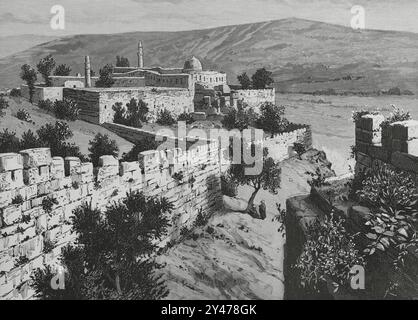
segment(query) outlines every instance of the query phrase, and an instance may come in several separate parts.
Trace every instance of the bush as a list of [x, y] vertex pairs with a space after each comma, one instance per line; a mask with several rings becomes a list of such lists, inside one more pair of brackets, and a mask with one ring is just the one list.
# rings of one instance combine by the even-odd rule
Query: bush
[[141, 128], [143, 122], [147, 122], [147, 120], [149, 109], [147, 103], [140, 99], [137, 101], [136, 99], [132, 98], [129, 103], [126, 104], [126, 108], [122, 107], [122, 103], [118, 102], [112, 107], [114, 111], [114, 117], [113, 121], [116, 123], [134, 127]]
[[50, 214], [54, 205], [58, 205], [58, 202], [55, 197], [51, 196], [47, 196], [49, 197], [45, 197], [42, 201], [42, 209], [48, 214]]
[[260, 116], [257, 120], [257, 128], [264, 130], [266, 132], [270, 133], [272, 137], [277, 134], [285, 131], [289, 123], [287, 119], [284, 116], [285, 108], [282, 106], [277, 106], [271, 103], [267, 102], [262, 104], [260, 108]]
[[10, 94], [9, 92], [10, 97], [21, 97], [21, 89], [17, 88], [13, 88], [10, 92]]
[[80, 110], [77, 105], [73, 100], [64, 98], [66, 99], [61, 101], [57, 100], [54, 103], [53, 108], [55, 116], [59, 119], [74, 121], [78, 119], [79, 112]]
[[16, 133], [12, 131], [9, 131], [7, 128], [2, 130], [4, 131], [0, 133], [0, 149], [2, 153], [16, 153], [20, 151], [20, 142], [19, 138], [16, 137]]
[[20, 150], [42, 147], [43, 145], [42, 141], [40, 141], [38, 137], [30, 130], [29, 130], [25, 132], [24, 132], [21, 139], [20, 140]]
[[301, 161], [302, 158], [301, 157], [305, 152], [306, 154], [306, 149], [304, 144], [300, 143], [294, 143], [294, 144], [293, 148], [296, 153], [297, 153], [298, 157]]
[[233, 180], [231, 178], [228, 174], [223, 174], [221, 177], [221, 190], [223, 195], [231, 197], [236, 197], [238, 192], [238, 187], [237, 183]]
[[55, 76], [69, 76], [71, 72], [71, 68], [68, 66], [64, 64], [60, 64], [62, 65], [58, 65], [55, 70], [54, 73]]
[[171, 113], [171, 112], [166, 109], [162, 109], [164, 110], [160, 110], [157, 115], [157, 120], [156, 122], [160, 125], [166, 126], [170, 126], [176, 123], [176, 121]]
[[192, 124], [194, 121], [193, 117], [190, 113], [184, 112], [183, 113], [179, 115], [177, 120], [178, 122], [182, 121], [187, 123], [185, 124]]
[[130, 162], [137, 161], [138, 161], [139, 155], [142, 152], [150, 150], [155, 150], [158, 148], [159, 144], [154, 137], [147, 137], [142, 140], [137, 142], [128, 153], [124, 153], [122, 157], [122, 161]]
[[8, 102], [4, 97], [0, 97], [0, 117], [3, 117], [5, 114], [5, 110], [9, 107], [9, 103]]
[[24, 109], [19, 109], [16, 115], [16, 117], [20, 120], [27, 122], [34, 122], [31, 119], [31, 117], [29, 113]]
[[91, 161], [96, 168], [99, 163], [99, 158], [105, 155], [109, 155], [113, 156], [117, 158], [118, 157], [119, 149], [115, 140], [111, 140], [107, 134], [97, 133], [93, 140], [89, 141], [90, 148], [89, 146], [90, 157]]
[[401, 121], [411, 120], [411, 117], [410, 112], [407, 112], [393, 105], [392, 106], [392, 111], [388, 117], [381, 123], [381, 127], [383, 128], [388, 126], [393, 123]]
[[229, 130], [236, 129], [242, 131], [249, 128], [251, 126], [256, 122], [257, 116], [252, 108], [245, 104], [241, 106], [238, 106], [237, 110], [233, 108], [227, 113], [222, 121], [222, 125]]
[[54, 112], [54, 104], [51, 100], [47, 99], [48, 100], [41, 100], [38, 102], [38, 106], [39, 108], [49, 112]]
[[394, 88], [390, 88], [387, 92], [388, 95], [396, 95], [400, 96], [401, 94], [401, 89], [398, 87], [392, 87]]
[[300, 274], [301, 286], [321, 293], [321, 289], [329, 280], [333, 282], [337, 290], [340, 288], [350, 288], [351, 271], [354, 266], [365, 266], [364, 256], [357, 250], [354, 241], [355, 237], [349, 234], [344, 227], [344, 219], [332, 213], [325, 217], [325, 221], [322, 223], [317, 220], [308, 227], [307, 240], [304, 245], [302, 253], [298, 259], [295, 267]]
[[125, 199], [108, 207], [104, 213], [84, 205], [76, 209], [72, 219], [73, 231], [77, 236], [77, 246], [67, 246], [63, 251], [61, 261], [65, 271], [65, 290], [51, 290], [50, 281], [53, 275], [48, 269], [39, 269], [32, 278], [33, 284], [37, 297], [43, 299], [92, 299], [151, 300], [164, 298], [168, 293], [163, 277], [155, 272], [163, 267], [152, 256], [157, 253], [158, 247], [155, 240], [161, 240], [167, 233], [169, 222], [167, 216], [172, 210], [174, 206], [165, 199], [147, 198], [141, 193], [130, 193]]
[[115, 82], [115, 80], [113, 78], [113, 66], [109, 64], [108, 64], [99, 70], [99, 78], [96, 82], [96, 87], [100, 87], [105, 88], [112, 87]]

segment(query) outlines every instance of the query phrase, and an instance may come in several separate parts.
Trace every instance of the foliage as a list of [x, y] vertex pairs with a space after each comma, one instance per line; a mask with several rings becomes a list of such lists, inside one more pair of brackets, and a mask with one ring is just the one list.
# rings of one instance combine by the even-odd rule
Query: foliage
[[25, 81], [28, 87], [29, 91], [29, 100], [31, 104], [33, 101], [33, 97], [35, 90], [35, 84], [37, 79], [37, 75], [35, 70], [27, 64], [24, 64], [21, 68], [21, 73], [20, 75], [21, 79]]
[[9, 107], [9, 103], [8, 102], [4, 97], [0, 97], [0, 117], [3, 117], [5, 114], [5, 110]]
[[116, 67], [129, 67], [130, 65], [128, 58], [121, 56], [117, 55], [119, 56], [116, 56]]
[[99, 77], [97, 81], [96, 82], [96, 87], [107, 88], [112, 87], [115, 82], [115, 80], [113, 78], [113, 66], [110, 64], [108, 64], [99, 70]]
[[307, 240], [304, 245], [302, 253], [298, 259], [295, 267], [300, 273], [301, 285], [319, 292], [321, 287], [329, 280], [333, 281], [336, 286], [337, 290], [342, 287], [348, 288], [350, 283], [351, 276], [351, 271], [354, 266], [365, 266], [365, 261], [363, 256], [357, 249], [354, 241], [355, 236], [348, 233], [344, 226], [345, 221], [342, 217], [338, 217], [332, 212], [329, 216], [327, 215], [323, 223], [317, 220], [308, 227]]
[[310, 176], [311, 176], [311, 180], [308, 181], [308, 184], [312, 187], [320, 187], [329, 185], [329, 183], [327, 181], [326, 183], [327, 175], [325, 175], [319, 167], [317, 168], [316, 168], [315, 172], [310, 172], [308, 171], [304, 173]]
[[157, 119], [156, 122], [160, 125], [166, 126], [170, 126], [176, 123], [176, 121], [170, 111], [166, 109], [163, 109], [159, 111], [157, 115]]
[[62, 100], [56, 100], [53, 105], [53, 109], [55, 116], [59, 119], [74, 121], [78, 119], [79, 114], [80, 110], [76, 102], [70, 99], [65, 98]]
[[21, 89], [19, 88], [15, 88], [11, 89], [10, 94], [9, 92], [10, 97], [21, 97]]
[[255, 123], [257, 116], [252, 108], [245, 104], [243, 105], [239, 105], [237, 109], [231, 108], [222, 121], [222, 125], [229, 130], [235, 129], [235, 128], [241, 131], [247, 129]]
[[363, 182], [363, 188], [358, 191], [359, 198], [370, 206], [372, 214], [366, 224], [370, 230], [366, 237], [371, 240], [365, 252], [372, 256], [377, 250], [382, 251], [386, 251], [390, 248], [394, 248], [398, 254], [393, 262], [395, 268], [399, 268], [403, 265], [405, 256], [409, 255], [409, 249], [418, 246], [418, 239], [416, 229], [416, 225], [418, 213], [418, 191], [413, 180], [407, 173], [395, 170], [386, 165], [384, 165], [374, 170]]
[[37, 297], [44, 299], [52, 299], [56, 298], [67, 299], [161, 299], [168, 293], [161, 276], [154, 272], [163, 266], [156, 262], [152, 255], [156, 253], [158, 248], [155, 240], [160, 240], [166, 235], [169, 224], [167, 216], [174, 207], [165, 199], [146, 198], [143, 193], [129, 193], [127, 198], [120, 202], [112, 205], [103, 213], [84, 205], [76, 209], [72, 218], [73, 230], [78, 236], [75, 247], [68, 246], [64, 251], [61, 260], [65, 273], [65, 290], [57, 290], [53, 293], [48, 286], [52, 274], [48, 269], [38, 270], [33, 278], [33, 284]]
[[12, 152], [16, 153], [20, 151], [20, 142], [19, 138], [16, 137], [16, 133], [12, 131], [9, 131], [7, 128], [2, 130], [4, 131], [0, 133], [0, 150], [4, 153]]
[[262, 69], [259, 69], [253, 74], [252, 79], [252, 83], [254, 88], [257, 89], [264, 89], [273, 83], [274, 83], [274, 81], [272, 77], [272, 72], [268, 71], [264, 68], [260, 68]]
[[71, 73], [71, 67], [65, 64], [61, 64], [57, 66], [54, 72], [54, 75], [57, 76], [69, 76]]
[[23, 203], [23, 197], [19, 194], [15, 196], [12, 200], [12, 204], [15, 205], [19, 205]]
[[[260, 153], [256, 151], [260, 148], [253, 145], [249, 146], [245, 141], [242, 143], [243, 147], [248, 149], [244, 151], [255, 155], [254, 164], [251, 166], [243, 163], [237, 164], [232, 164], [228, 172], [231, 178], [231, 180], [240, 185], [249, 185], [254, 188], [254, 190], [248, 202], [247, 211], [252, 210], [255, 197], [260, 189], [266, 190], [276, 195], [281, 184], [281, 171], [280, 164], [276, 162], [270, 157], [268, 157], [268, 149], [264, 148]], [[251, 167], [262, 169], [257, 175], [250, 175], [245, 170]]]
[[383, 128], [388, 126], [393, 123], [401, 121], [411, 120], [411, 117], [410, 112], [407, 112], [393, 105], [392, 106], [392, 111], [388, 117], [381, 123], [381, 127]]
[[354, 123], [357, 123], [362, 117], [362, 116], [370, 114], [376, 115], [377, 113], [378, 115], [377, 111], [371, 111], [363, 109], [360, 109], [360, 110], [352, 112], [352, 119]]
[[16, 115], [16, 117], [20, 120], [27, 122], [32, 122], [30, 114], [24, 109], [19, 109]]
[[41, 59], [37, 65], [37, 69], [44, 79], [46, 87], [47, 86], [48, 87], [52, 86], [52, 83], [50, 77], [51, 73], [57, 64], [51, 54], [50, 54], [45, 57]]
[[279, 227], [278, 232], [281, 233], [282, 233], [283, 238], [285, 237], [286, 233], [285, 234], [286, 228], [285, 224], [286, 220], [286, 210], [281, 208], [281, 204], [277, 203], [276, 202], [276, 207], [278, 212], [274, 217], [272, 220], [273, 222], [275, 221], [279, 223], [280, 224]]
[[43, 145], [42, 141], [40, 141], [38, 137], [30, 130], [28, 130], [23, 133], [19, 143], [20, 145], [20, 149], [22, 150], [40, 147], [44, 146]]
[[38, 106], [39, 108], [49, 112], [54, 112], [54, 104], [51, 100], [47, 99], [45, 100], [41, 100], [38, 102]]
[[301, 161], [302, 158], [301, 157], [305, 152], [306, 154], [306, 149], [304, 144], [300, 143], [294, 143], [294, 144], [293, 148], [296, 153], [297, 153], [298, 157]]
[[184, 177], [184, 173], [181, 171], [177, 171], [179, 172], [175, 172], [172, 176], [172, 177], [177, 183], [181, 183], [183, 181]]
[[257, 120], [257, 128], [262, 129], [266, 132], [270, 133], [272, 137], [279, 133], [284, 132], [289, 123], [285, 117], [284, 119], [285, 108], [282, 106], [277, 106], [269, 102], [265, 102], [260, 107], [260, 116]]
[[46, 238], [44, 238], [43, 247], [43, 253], [47, 254], [51, 252], [55, 247], [56, 243], [55, 242], [50, 240]]
[[124, 108], [120, 102], [117, 103], [112, 107], [114, 111], [114, 123], [116, 123], [134, 127], [141, 128], [143, 122], [147, 122], [147, 118], [149, 110], [147, 103], [140, 99], [137, 101], [136, 99], [132, 98], [129, 103], [126, 104], [126, 108]]
[[194, 222], [194, 226], [197, 227], [202, 227], [206, 225], [208, 221], [208, 217], [204, 214], [202, 208], [200, 208], [195, 221]]
[[178, 116], [177, 120], [178, 122], [182, 121], [187, 123], [185, 124], [192, 124], [194, 121], [193, 117], [190, 113], [186, 112], [184, 112]]
[[222, 194], [231, 197], [236, 197], [238, 192], [238, 186], [236, 182], [227, 174], [223, 174], [221, 177], [221, 188]]
[[99, 158], [104, 155], [109, 155], [113, 156], [117, 158], [119, 153], [119, 149], [115, 140], [111, 140], [107, 134], [97, 133], [94, 138], [94, 139], [89, 141], [89, 149], [90, 154], [89, 154], [91, 161], [96, 168], [99, 163]]
[[58, 205], [58, 202], [56, 198], [52, 196], [47, 196], [49, 197], [45, 197], [42, 201], [42, 207], [44, 211], [48, 214], [50, 214], [54, 205]]
[[237, 79], [240, 84], [241, 84], [241, 88], [245, 90], [250, 89], [252, 85], [252, 83], [248, 75], [245, 72], [240, 75], [237, 76]]
[[128, 153], [124, 153], [122, 157], [122, 161], [130, 162], [137, 161], [140, 153], [146, 151], [151, 150], [155, 150], [158, 148], [159, 144], [154, 137], [145, 137], [145, 138], [137, 142]]

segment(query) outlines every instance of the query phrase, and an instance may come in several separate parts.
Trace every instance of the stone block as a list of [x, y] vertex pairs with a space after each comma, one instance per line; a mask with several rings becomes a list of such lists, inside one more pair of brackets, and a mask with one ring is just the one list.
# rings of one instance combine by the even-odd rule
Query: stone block
[[418, 139], [413, 139], [408, 141], [404, 141], [396, 139], [392, 139], [392, 150], [410, 154], [414, 156], [418, 156]]
[[66, 157], [64, 161], [65, 173], [66, 177], [67, 176], [74, 174], [79, 174], [81, 169], [81, 162], [79, 158], [75, 157]]
[[418, 121], [414, 120], [409, 120], [405, 121], [397, 122], [391, 124], [392, 130], [392, 135], [393, 139], [395, 139], [405, 141], [418, 138]]
[[368, 149], [368, 153], [372, 158], [376, 158], [385, 162], [391, 161], [390, 160], [390, 151], [383, 147], [384, 146], [374, 145], [370, 145]]
[[99, 167], [115, 166], [119, 166], [119, 161], [115, 157], [108, 155], [104, 155], [99, 158]]
[[393, 152], [391, 158], [391, 164], [397, 168], [407, 171], [418, 173], [418, 157], [417, 157], [407, 154], [399, 152]]
[[65, 174], [65, 170], [64, 159], [61, 157], [54, 157], [53, 156], [52, 161], [50, 168], [51, 179], [60, 179], [64, 178]]
[[14, 192], [11, 190], [7, 190], [9, 191], [0, 191], [0, 209], [9, 205], [10, 205], [14, 197]]
[[21, 207], [17, 205], [12, 205], [2, 209], [1, 214], [3, 222], [7, 225], [11, 225], [19, 221], [22, 215]]
[[381, 123], [385, 120], [384, 116], [379, 114], [377, 115], [368, 114], [361, 117], [359, 121], [359, 127], [364, 130], [371, 131], [379, 131]]
[[42, 182], [37, 185], [38, 191], [38, 196], [46, 195], [47, 194], [51, 192], [51, 182], [49, 181], [45, 181], [47, 182]]
[[23, 169], [23, 160], [21, 155], [20, 154], [12, 153], [0, 153], [0, 172], [11, 171], [16, 170]]
[[138, 170], [140, 170], [139, 163], [140, 162], [135, 161], [133, 162], [121, 162], [120, 167], [120, 175], [122, 176], [127, 173], [130, 172]]
[[14, 171], [9, 171], [0, 173], [0, 192], [15, 189], [22, 187], [23, 187], [24, 183], [23, 178], [23, 171], [21, 170], [16, 170]]
[[52, 163], [51, 153], [49, 148], [36, 148], [32, 149], [29, 149], [20, 151], [21, 156], [22, 154], [23, 160], [23, 164], [25, 168], [31, 168], [43, 166], [48, 166]]
[[119, 176], [119, 167], [118, 165], [116, 166], [106, 166], [100, 167], [98, 168], [97, 179], [99, 181], [101, 181], [109, 177], [115, 176]]
[[32, 168], [26, 169], [23, 170], [23, 175], [24, 183], [28, 185], [32, 185], [40, 183], [39, 171], [37, 167], [36, 168]]

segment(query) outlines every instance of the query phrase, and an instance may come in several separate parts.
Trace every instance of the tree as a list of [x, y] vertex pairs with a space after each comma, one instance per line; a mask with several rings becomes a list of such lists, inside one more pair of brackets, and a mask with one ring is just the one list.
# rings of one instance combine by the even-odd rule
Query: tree
[[5, 114], [5, 110], [9, 107], [9, 103], [8, 102], [4, 97], [0, 96], [0, 117], [3, 117]]
[[175, 124], [176, 121], [170, 111], [166, 109], [163, 109], [159, 111], [157, 115], [157, 121], [156, 119], [157, 124], [164, 126], [170, 126], [174, 124]]
[[103, 68], [99, 70], [99, 78], [96, 82], [96, 87], [100, 87], [105, 88], [112, 87], [115, 82], [115, 80], [113, 78], [113, 66], [109, 64], [108, 64], [103, 67]]
[[54, 75], [57, 76], [69, 76], [71, 72], [71, 67], [68, 66], [64, 64], [61, 64], [57, 66], [54, 72]]
[[260, 107], [260, 115], [256, 122], [257, 128], [262, 129], [267, 132], [271, 134], [272, 137], [277, 134], [282, 132], [286, 129], [290, 122], [284, 117], [285, 109], [283, 106], [277, 106], [269, 102], [265, 102]]
[[237, 110], [233, 108], [227, 113], [222, 121], [222, 125], [229, 130], [236, 129], [242, 130], [247, 129], [251, 126], [256, 122], [257, 116], [252, 108], [245, 104], [243, 105], [239, 105]]
[[121, 102], [117, 102], [112, 108], [114, 111], [114, 115], [113, 122], [116, 123], [134, 127], [141, 128], [143, 122], [147, 122], [147, 120], [149, 109], [147, 103], [140, 99], [137, 101], [136, 99], [132, 98], [129, 103], [126, 104], [126, 108], [123, 107]]
[[128, 58], [121, 56], [117, 56], [116, 59], [116, 67], [129, 67], [130, 65]]
[[156, 141], [155, 137], [145, 137], [145, 138], [137, 142], [128, 153], [124, 153], [122, 157], [122, 161], [130, 162], [137, 161], [138, 161], [139, 153], [150, 150], [156, 150], [160, 144], [160, 143]]
[[264, 89], [271, 84], [275, 82], [274, 81], [272, 77], [272, 72], [268, 71], [264, 68], [260, 69], [259, 69], [253, 74], [252, 79], [252, 83], [254, 88], [257, 89]]
[[42, 59], [41, 59], [37, 65], [37, 69], [39, 73], [43, 76], [45, 83], [46, 86], [48, 87], [52, 86], [52, 83], [50, 77], [51, 73], [55, 67], [56, 63], [54, 59], [50, 53], [49, 55], [48, 55]]
[[31, 104], [33, 101], [33, 97], [35, 90], [35, 83], [37, 79], [37, 75], [35, 70], [27, 64], [24, 64], [21, 68], [21, 73], [20, 75], [21, 79], [25, 81], [28, 87], [29, 91], [29, 100]]
[[90, 158], [94, 166], [97, 167], [99, 163], [99, 158], [104, 155], [111, 155], [117, 158], [119, 153], [119, 149], [115, 140], [111, 140], [107, 134], [97, 133], [94, 138], [94, 139], [89, 141], [89, 146]]
[[[281, 170], [279, 162], [275, 162], [271, 157], [268, 157], [268, 149], [264, 148], [261, 155], [255, 155], [255, 163], [251, 166], [243, 163], [237, 164], [232, 164], [227, 174], [232, 178], [230, 179], [240, 185], [248, 185], [254, 188], [254, 190], [249, 199], [245, 212], [250, 213], [253, 211], [253, 202], [260, 189], [267, 190], [276, 195], [279, 187], [280, 189], [281, 179]], [[261, 172], [257, 175], [251, 175], [247, 174], [246, 169], [255, 166], [262, 166]], [[252, 144], [250, 151], [248, 144], [242, 141], [243, 150], [247, 148], [246, 152], [250, 152], [257, 148]]]
[[38, 269], [32, 278], [37, 297], [44, 299], [126, 299], [151, 300], [164, 298], [168, 293], [161, 275], [156, 275], [155, 271], [163, 267], [150, 256], [157, 252], [158, 247], [155, 240], [161, 240], [163, 236], [167, 234], [169, 223], [167, 216], [173, 210], [173, 205], [164, 198], [146, 198], [141, 192], [129, 193], [125, 199], [108, 207], [104, 213], [85, 204], [75, 210], [72, 220], [73, 230], [77, 235], [77, 246], [69, 246], [64, 250], [61, 261], [65, 270], [65, 289], [52, 291], [48, 285], [53, 275], [47, 270]]
[[238, 80], [241, 85], [242, 89], [250, 89], [252, 85], [252, 83], [248, 75], [245, 72], [243, 73], [237, 77]]

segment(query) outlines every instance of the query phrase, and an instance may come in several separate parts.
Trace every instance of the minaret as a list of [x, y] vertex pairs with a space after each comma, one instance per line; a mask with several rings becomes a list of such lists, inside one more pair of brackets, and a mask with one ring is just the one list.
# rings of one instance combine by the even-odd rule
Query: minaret
[[139, 41], [138, 46], [138, 50], [137, 54], [138, 58], [138, 68], [142, 68], [144, 67], [143, 58], [143, 50], [142, 41]]
[[87, 88], [91, 87], [91, 73], [90, 60], [89, 56], [85, 56], [85, 87]]

